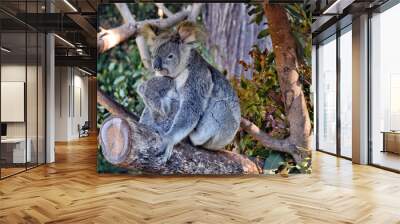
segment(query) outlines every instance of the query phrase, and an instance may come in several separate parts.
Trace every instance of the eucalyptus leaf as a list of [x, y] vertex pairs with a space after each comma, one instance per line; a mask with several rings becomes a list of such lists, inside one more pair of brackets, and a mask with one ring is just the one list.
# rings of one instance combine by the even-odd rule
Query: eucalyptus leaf
[[285, 159], [283, 155], [282, 157], [282, 154], [278, 152], [272, 151], [269, 155], [265, 160], [263, 169], [266, 171], [272, 171], [278, 169], [281, 164], [285, 162]]
[[252, 23], [256, 23], [258, 25], [260, 24], [262, 20], [264, 15], [262, 10], [261, 12], [259, 12], [256, 14], [254, 14], [252, 20], [251, 19], [250, 24]]
[[269, 29], [268, 28], [263, 30], [258, 34], [257, 38], [260, 39], [261, 39], [268, 36], [269, 34], [270, 36]]
[[116, 86], [117, 85], [123, 81], [125, 80], [125, 76], [120, 76], [115, 79], [113, 84]]
[[258, 8], [254, 7], [256, 8], [252, 8], [248, 13], [249, 17], [250, 16], [256, 13], [257, 11], [258, 13]]

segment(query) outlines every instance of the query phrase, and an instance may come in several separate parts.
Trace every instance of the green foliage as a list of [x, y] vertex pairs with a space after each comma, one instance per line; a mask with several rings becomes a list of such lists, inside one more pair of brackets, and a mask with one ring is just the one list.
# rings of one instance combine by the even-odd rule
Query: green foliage
[[253, 48], [249, 53], [252, 59], [250, 64], [240, 60], [240, 64], [244, 67], [245, 71], [251, 70], [253, 78], [250, 80], [243, 78], [240, 80], [233, 80], [235, 88], [240, 99], [242, 116], [246, 117], [263, 130], [277, 138], [285, 138], [288, 134], [288, 123], [284, 113], [284, 105], [282, 99], [277, 72], [275, 66], [275, 62], [274, 53], [267, 50], [261, 51], [257, 46], [253, 46]]
[[304, 9], [302, 5], [296, 4], [292, 4], [286, 6], [286, 7], [291, 25], [293, 37], [295, 38], [297, 45], [297, 54], [299, 59], [304, 63], [309, 66], [311, 66], [312, 42], [310, 32], [311, 34], [311, 21], [309, 18], [311, 17], [311, 13], [307, 13]]
[[[117, 46], [105, 53], [99, 55], [97, 64], [98, 70], [97, 78], [99, 84], [99, 88], [112, 97], [119, 103], [129, 110], [139, 115], [145, 106], [136, 92], [137, 87], [142, 81], [142, 80], [149, 76], [147, 70], [143, 68], [143, 65], [137, 48], [133, 40], [129, 40], [127, 43]], [[109, 115], [101, 106], [98, 106], [99, 115], [98, 116], [98, 125], [100, 125], [104, 119]]]
[[[277, 72], [275, 66], [275, 60], [273, 52], [267, 50], [261, 51], [258, 46], [254, 45], [252, 50], [249, 53], [252, 59], [252, 63], [247, 63], [243, 61], [238, 62], [243, 66], [245, 71], [251, 71], [253, 78], [250, 80], [243, 78], [239, 80], [235, 79], [231, 80], [234, 87], [237, 92], [240, 102], [242, 116], [252, 121], [253, 123], [272, 136], [281, 139], [287, 137], [289, 133], [289, 125], [284, 113], [284, 106], [282, 100]], [[240, 151], [249, 156], [257, 156], [267, 160], [271, 155], [276, 153], [266, 148], [244, 131], [240, 131], [239, 146]], [[287, 156], [281, 155], [285, 158]]]
[[[255, 45], [248, 54], [251, 56], [251, 62], [240, 61], [239, 63], [243, 66], [244, 70], [252, 72], [252, 79], [248, 80], [243, 78], [239, 80], [231, 80], [237, 92], [240, 99], [242, 116], [250, 120], [268, 134], [276, 138], [281, 139], [286, 138], [289, 134], [289, 124], [285, 115], [285, 111], [276, 68], [274, 53], [267, 50], [261, 50], [259, 46]], [[292, 31], [293, 36], [297, 44], [297, 52], [300, 64], [298, 70], [309, 110], [311, 121], [313, 117], [312, 103], [310, 97], [311, 73], [311, 37], [310, 33], [311, 25], [311, 15], [303, 5], [297, 4], [287, 4], [286, 8]], [[271, 150], [262, 146], [248, 134], [244, 131], [240, 131], [239, 146], [240, 150], [250, 156], [258, 156], [265, 159], [264, 169], [265, 173], [274, 173], [278, 172], [285, 173], [309, 173], [311, 170], [310, 166], [311, 162], [308, 158], [300, 164], [295, 165], [291, 156], [285, 153], [271, 151]], [[261, 4], [253, 3], [248, 5], [248, 13], [252, 18], [251, 23], [261, 24], [264, 17], [264, 12]], [[268, 28], [264, 28], [257, 36], [258, 39], [267, 38], [270, 32]]]
[[251, 19], [250, 23], [255, 23], [258, 25], [261, 23], [264, 17], [264, 12], [262, 4], [256, 3], [249, 3], [248, 5], [247, 3], [248, 15], [251, 16], [252, 16], [252, 21]]
[[267, 37], [269, 34], [269, 29], [268, 28], [261, 31], [260, 32], [257, 37], [259, 39], [261, 39]]
[[266, 159], [265, 158], [263, 170], [264, 168], [264, 174], [274, 174], [276, 169], [277, 170], [278, 170], [280, 166], [284, 164], [285, 163], [285, 159], [283, 155], [281, 153], [277, 152], [271, 152], [269, 156]]

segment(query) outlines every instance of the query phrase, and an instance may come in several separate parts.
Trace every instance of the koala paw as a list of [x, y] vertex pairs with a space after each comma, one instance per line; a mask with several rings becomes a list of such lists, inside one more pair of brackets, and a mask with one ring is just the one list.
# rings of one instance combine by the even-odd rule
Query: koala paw
[[164, 164], [168, 161], [172, 154], [174, 145], [167, 141], [163, 141], [160, 147], [160, 151], [159, 152], [156, 156], [157, 156], [161, 157], [160, 161]]
[[170, 105], [168, 104], [161, 104], [161, 110], [160, 112], [162, 116], [168, 116], [170, 109]]

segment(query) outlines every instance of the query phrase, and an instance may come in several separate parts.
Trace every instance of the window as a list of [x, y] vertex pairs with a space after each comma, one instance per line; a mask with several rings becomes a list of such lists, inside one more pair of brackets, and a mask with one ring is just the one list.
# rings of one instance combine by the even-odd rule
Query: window
[[400, 6], [399, 4], [381, 13], [373, 15], [371, 19], [371, 81], [370, 114], [371, 126], [370, 135], [372, 143], [371, 158], [373, 164], [397, 170], [400, 170], [400, 102], [399, 98], [400, 94], [400, 70], [398, 52], [400, 52], [400, 33], [397, 28], [400, 20]]
[[318, 81], [317, 88], [317, 149], [326, 152], [350, 159], [352, 156], [352, 26], [350, 24], [337, 33], [341, 36], [334, 35], [319, 44], [317, 52], [317, 66], [318, 72], [316, 80]]
[[[28, 25], [10, 14], [0, 12], [0, 16], [3, 21], [0, 25], [0, 89], [1, 91], [0, 104], [2, 135], [0, 147], [0, 179], [4, 178], [37, 166], [41, 164], [45, 163], [45, 60], [46, 56], [45, 49], [45, 34]], [[20, 12], [19, 16], [28, 15], [25, 13], [39, 13], [45, 2], [41, 1], [28, 2], [26, 1], [10, 1], [1, 6], [19, 7]]]
[[336, 153], [336, 115], [336, 78], [337, 74], [336, 69], [336, 36], [333, 36], [318, 46], [318, 53], [318, 88], [317, 92], [318, 122], [318, 149], [321, 150], [332, 153]]
[[340, 42], [340, 154], [345, 157], [352, 158], [352, 37], [351, 26], [349, 26], [341, 31]]

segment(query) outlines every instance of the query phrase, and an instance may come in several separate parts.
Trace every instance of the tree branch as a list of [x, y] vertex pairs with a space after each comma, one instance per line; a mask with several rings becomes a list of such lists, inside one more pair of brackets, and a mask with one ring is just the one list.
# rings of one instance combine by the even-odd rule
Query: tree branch
[[241, 128], [249, 134], [256, 140], [262, 144], [262, 145], [275, 151], [283, 152], [291, 154], [298, 165], [301, 162], [311, 154], [309, 150], [298, 147], [294, 144], [290, 143], [289, 139], [277, 139], [270, 136], [264, 132], [258, 127], [253, 123], [245, 118], [241, 117]]
[[132, 22], [126, 23], [116, 28], [114, 28], [98, 33], [97, 41], [98, 45], [98, 52], [102, 53], [112, 48], [118, 44], [124, 41], [132, 36], [138, 35], [141, 28], [146, 24], [150, 24], [158, 27], [162, 29], [166, 29], [171, 27], [184, 20], [188, 17], [190, 11], [186, 10], [181, 11], [172, 15], [172, 16], [165, 19], [151, 19], [137, 22]]
[[165, 7], [164, 3], [155, 3], [155, 4], [158, 8], [158, 9], [162, 10], [164, 14], [168, 17], [172, 16], [174, 14], [166, 7]]
[[138, 121], [139, 119], [139, 117], [131, 112], [127, 111], [126, 109], [116, 102], [110, 97], [102, 91], [99, 89], [97, 89], [97, 103], [104, 107], [105, 109], [115, 116], [119, 116], [131, 119]]
[[188, 20], [194, 22], [195, 22], [200, 13], [202, 8], [204, 5], [204, 3], [194, 3], [192, 6], [191, 12], [190, 13], [188, 17]]
[[117, 8], [119, 12], [123, 18], [123, 19], [125, 23], [136, 22], [136, 21], [134, 17], [131, 13], [127, 4], [125, 3], [115, 3], [115, 5]]
[[118, 27], [106, 30], [104, 30], [97, 35], [97, 44], [98, 52], [101, 53], [106, 51], [110, 49], [129, 38], [129, 37], [133, 36], [137, 34], [139, 30], [138, 27], [139, 24], [135, 23], [127, 23]]
[[[136, 42], [139, 52], [143, 64], [146, 69], [152, 70], [151, 63], [149, 48], [148, 47], [143, 36], [141, 35], [137, 35], [136, 38]], [[134, 17], [131, 13], [127, 4], [125, 3], [115, 3], [116, 6], [119, 11], [125, 22], [126, 23], [136, 23], [136, 21]]]
[[161, 29], [166, 29], [171, 27], [186, 19], [188, 16], [190, 12], [191, 11], [185, 10], [183, 10], [179, 12], [174, 14], [171, 16], [165, 19], [151, 19], [140, 22], [142, 27], [145, 24], [151, 24], [151, 25], [159, 27]]

